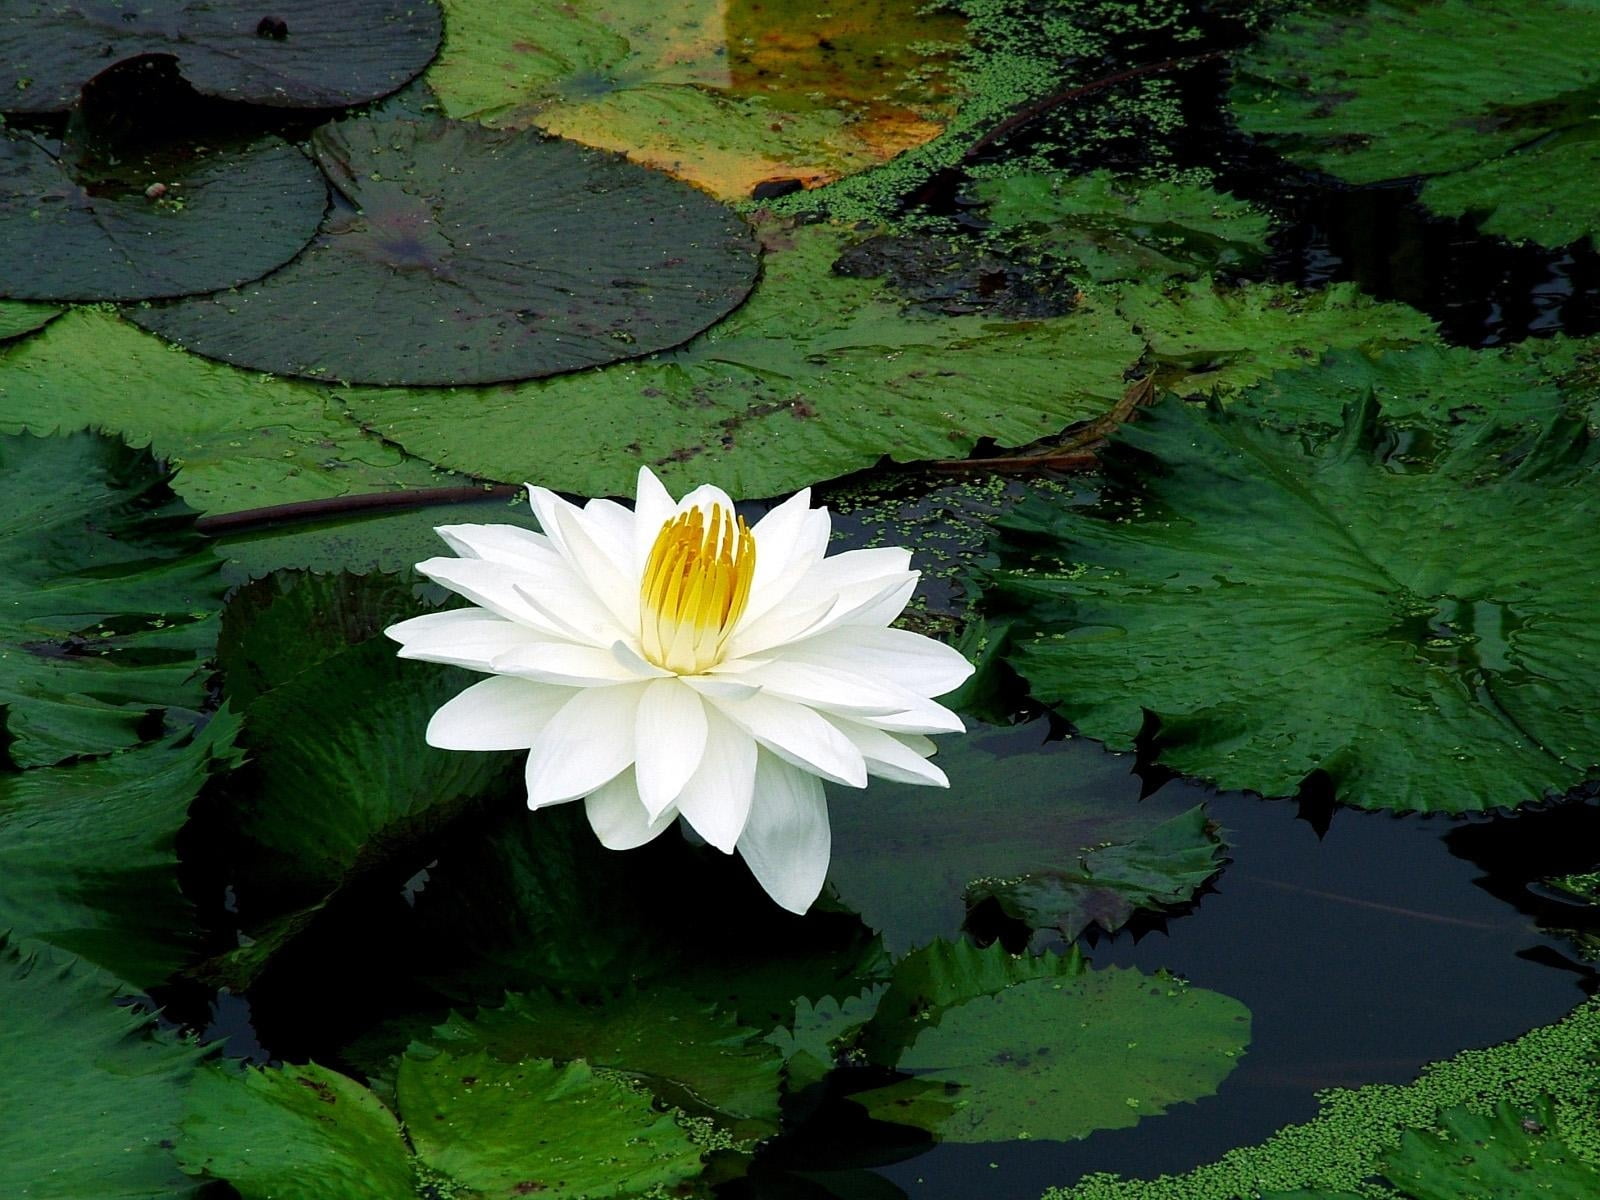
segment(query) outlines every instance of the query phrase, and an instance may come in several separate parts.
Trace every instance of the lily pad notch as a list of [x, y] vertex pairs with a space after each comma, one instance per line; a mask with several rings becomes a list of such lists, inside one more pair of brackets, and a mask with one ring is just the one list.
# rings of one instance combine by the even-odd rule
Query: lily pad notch
[[533, 133], [492, 131], [468, 122], [358, 119], [326, 126], [313, 136], [314, 157], [354, 211], [335, 209], [310, 247], [283, 269], [240, 289], [128, 312], [133, 321], [197, 353], [254, 370], [344, 382], [402, 386], [479, 384], [553, 375], [649, 354], [681, 344], [741, 304], [757, 279], [758, 248], [752, 231], [737, 214], [692, 187], [619, 158]]

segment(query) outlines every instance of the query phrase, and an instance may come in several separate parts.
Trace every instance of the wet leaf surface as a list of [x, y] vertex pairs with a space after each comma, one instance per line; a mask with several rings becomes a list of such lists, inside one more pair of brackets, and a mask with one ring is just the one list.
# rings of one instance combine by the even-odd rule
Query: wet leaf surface
[[153, 709], [200, 709], [206, 697], [204, 662], [213, 651], [223, 588], [214, 558], [193, 525], [193, 513], [169, 490], [165, 468], [148, 454], [102, 434], [85, 432], [58, 439], [0, 434], [0, 487], [7, 519], [0, 529], [0, 653], [6, 665], [0, 681], [8, 764], [26, 769], [124, 749], [147, 739]]
[[1309, 444], [1240, 418], [1166, 402], [1120, 433], [1106, 459], [1110, 499], [1094, 511], [1039, 505], [1009, 527], [1014, 564], [1039, 553], [1035, 567], [997, 576], [999, 588], [1028, 608], [1035, 633], [1012, 658], [1035, 695], [1112, 748], [1130, 748], [1150, 717], [1159, 723], [1148, 743], [1161, 762], [1188, 774], [1271, 796], [1294, 795], [1314, 773], [1340, 802], [1404, 811], [1472, 811], [1535, 800], [1590, 778], [1600, 757], [1600, 726], [1584, 702], [1600, 664], [1585, 564], [1592, 555], [1595, 445], [1581, 423], [1563, 419], [1507, 460], [1493, 426], [1423, 470], [1398, 462], [1375, 401], [1351, 410], [1340, 435]]
[[1592, 134], [1592, 112], [1599, 79], [1600, 24], [1589, 0], [1560, 0], [1530, 8], [1511, 0], [1451, 0], [1425, 5], [1378, 3], [1367, 9], [1300, 16], [1281, 25], [1241, 63], [1232, 101], [1241, 125], [1296, 158], [1358, 184], [1422, 177], [1421, 201], [1444, 215], [1472, 215], [1486, 232], [1558, 246], [1596, 232], [1600, 143]]
[[810, 187], [880, 162], [937, 135], [953, 105], [938, 71], [962, 40], [961, 21], [906, 0], [872, 0], [824, 11], [795, 0], [670, 0], [583, 0], [551, 10], [527, 1], [447, 0], [448, 36], [439, 60], [427, 76], [449, 114], [511, 128], [528, 126], [608, 150], [688, 180], [725, 199], [746, 199], [763, 184]]
[[756, 278], [756, 246], [743, 220], [693, 189], [610, 156], [528, 133], [493, 132], [465, 122], [357, 119], [323, 128], [314, 137], [316, 159], [352, 207], [335, 210], [312, 246], [285, 269], [237, 291], [129, 312], [134, 321], [199, 353], [257, 370], [342, 381], [383, 384], [468, 384], [557, 374], [651, 353], [685, 341], [742, 302]]
[[83, 0], [69, 4], [46, 0], [16, 0], [0, 16], [0, 112], [57, 113], [72, 105], [85, 82], [116, 62], [146, 55], [175, 56], [182, 76], [201, 94], [274, 107], [331, 108], [361, 103], [395, 91], [423, 69], [436, 53], [441, 35], [441, 14], [434, 0], [273, 0], [268, 13], [261, 4], [229, 0], [157, 0], [133, 7], [110, 0]]
[[136, 445], [146, 445], [177, 468], [171, 485], [192, 507], [214, 513], [373, 491], [464, 483], [408, 457], [366, 433], [343, 415], [338, 394], [323, 386], [253, 374], [178, 351], [107, 312], [78, 309], [51, 323], [39, 335], [6, 346], [0, 359], [0, 432], [56, 433], [91, 427], [113, 431]]
[[[651, 465], [671, 488], [712, 480], [744, 498], [770, 496], [891, 459], [897, 461], [962, 456], [985, 436], [1005, 445], [1021, 445], [1107, 411], [1125, 391], [1122, 372], [1140, 356], [1141, 342], [1113, 312], [1086, 308], [1055, 320], [1011, 322], [902, 313], [896, 297], [870, 282], [836, 276], [831, 269], [843, 236], [825, 226], [797, 229], [766, 255], [761, 286], [746, 305], [681, 349], [633, 363], [509, 387], [444, 392], [352, 390], [343, 395], [352, 413], [373, 431], [434, 463], [491, 478], [517, 481], [534, 472], [546, 485], [591, 495], [630, 494], [639, 465]], [[530, 453], [530, 421], [538, 422], [537, 457]]]
[[89, 1195], [111, 1200], [178, 1200], [196, 1190], [178, 1171], [169, 1150], [182, 1114], [184, 1089], [202, 1054], [192, 1045], [158, 1029], [155, 1017], [112, 1003], [119, 989], [113, 979], [53, 951], [21, 956], [15, 946], [0, 944], [0, 1001], [6, 1013], [4, 1069], [0, 1071], [0, 1105], [7, 1114], [8, 1150], [0, 1161], [0, 1192], [33, 1200], [70, 1200]]
[[109, 161], [77, 153], [73, 147], [11, 133], [0, 140], [0, 294], [16, 299], [42, 301], [139, 300], [211, 291], [254, 280], [290, 260], [313, 236], [327, 206], [327, 189], [319, 171], [301, 151], [278, 138], [266, 138], [239, 148], [134, 155]]
[[62, 310], [52, 305], [6, 301], [0, 301], [0, 342], [23, 336], [38, 330], [58, 316]]

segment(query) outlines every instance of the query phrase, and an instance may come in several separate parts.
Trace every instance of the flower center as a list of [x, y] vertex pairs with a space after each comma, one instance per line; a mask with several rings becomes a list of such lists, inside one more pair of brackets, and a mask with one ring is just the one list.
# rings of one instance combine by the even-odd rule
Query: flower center
[[644, 655], [654, 664], [679, 674], [698, 674], [720, 661], [727, 641], [746, 606], [755, 566], [755, 542], [744, 520], [718, 505], [708, 511], [695, 507], [664, 523], [649, 554], [641, 582], [641, 638]]

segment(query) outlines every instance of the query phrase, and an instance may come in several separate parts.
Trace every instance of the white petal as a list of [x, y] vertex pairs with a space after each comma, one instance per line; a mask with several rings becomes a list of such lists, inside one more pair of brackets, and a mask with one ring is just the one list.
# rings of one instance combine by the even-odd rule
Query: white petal
[[639, 471], [635, 505], [634, 544], [634, 575], [641, 578], [650, 552], [662, 526], [674, 516], [677, 506], [667, 491], [648, 467], [642, 466]]
[[683, 513], [698, 508], [709, 510], [720, 507], [730, 511], [734, 510], [734, 503], [729, 495], [721, 488], [710, 484], [704, 484], [697, 487], [683, 497], [676, 506], [676, 513]]
[[582, 517], [590, 534], [625, 577], [637, 578], [641, 571], [634, 564], [634, 548], [635, 518], [632, 511], [610, 499], [597, 498], [589, 500], [582, 509]]
[[863, 757], [842, 733], [816, 712], [802, 705], [759, 694], [738, 699], [710, 698], [720, 712], [769, 750], [791, 764], [845, 786], [864, 787], [867, 777]]
[[889, 681], [925, 697], [939, 696], [961, 685], [973, 672], [974, 668], [960, 653], [942, 642], [906, 630], [850, 625], [783, 647], [784, 660], [856, 672]]
[[963, 732], [965, 728], [961, 718], [951, 710], [930, 699], [920, 701], [903, 712], [881, 716], [857, 717], [861, 722], [897, 734], [922, 734]]
[[926, 760], [933, 750], [933, 743], [916, 735], [899, 737], [864, 724], [836, 718], [834, 723], [863, 754], [870, 775], [901, 783], [949, 787], [948, 779], [942, 770]]
[[757, 685], [764, 693], [826, 712], [849, 715], [878, 716], [902, 712], [922, 699], [887, 680], [876, 681], [854, 671], [790, 661], [784, 648], [785, 656], [751, 668], [737, 675], [738, 682]]
[[904, 574], [910, 567], [911, 555], [909, 550], [898, 546], [847, 551], [827, 557], [815, 564], [805, 577], [804, 586], [815, 591], [833, 591], [842, 593], [857, 587], [876, 592], [889, 578]]
[[789, 911], [803, 914], [817, 897], [826, 879], [831, 843], [826, 804], [821, 783], [815, 777], [764, 753], [758, 755], [755, 779], [755, 793], [748, 822], [737, 847], [753, 874], [775, 902]]
[[424, 614], [389, 627], [383, 633], [401, 644], [398, 657], [460, 666], [479, 671], [489, 671], [494, 657], [540, 637], [536, 631], [524, 625], [503, 619], [482, 608], [472, 607]]
[[630, 850], [651, 841], [670, 825], [677, 815], [672, 807], [652, 822], [639, 797], [632, 768], [627, 769], [611, 781], [588, 795], [585, 801], [586, 815], [601, 844], [612, 850]]
[[810, 492], [808, 487], [766, 513], [751, 529], [756, 548], [756, 565], [743, 621], [753, 622], [787, 597], [795, 584], [824, 556], [832, 525], [825, 508], [809, 508]]
[[537, 575], [485, 560], [444, 557], [440, 556], [416, 564], [419, 573], [503, 618], [544, 631], [547, 623], [515, 590], [517, 584], [537, 588], [540, 582]]
[[738, 700], [757, 694], [760, 690], [758, 686], [718, 674], [710, 674], [699, 676], [683, 676], [682, 681], [705, 697], [713, 699]]
[[609, 649], [565, 641], [534, 641], [519, 646], [495, 658], [491, 666], [495, 672], [558, 685], [582, 687], [596, 687], [635, 682], [647, 677], [628, 669]]
[[494, 676], [470, 686], [435, 711], [424, 735], [428, 744], [442, 749], [478, 751], [526, 749], [534, 745], [544, 729], [573, 694], [569, 689], [555, 688], [509, 677]]
[[727, 653], [730, 658], [742, 658], [767, 652], [774, 647], [810, 638], [849, 624], [868, 624], [885, 625], [900, 614], [914, 591], [920, 573], [912, 571], [885, 580], [876, 592], [854, 586], [842, 593], [824, 613], [782, 605], [749, 628], [742, 628], [729, 641]]
[[619, 639], [611, 645], [611, 652], [618, 662], [633, 674], [643, 678], [654, 678], [665, 677], [674, 674], [650, 663], [630, 642]]
[[530, 500], [541, 525], [554, 542], [573, 573], [585, 582], [595, 598], [607, 609], [624, 632], [636, 631], [639, 623], [639, 581], [637, 576], [624, 571], [596, 539], [581, 511], [546, 489], [529, 485]]
[[704, 705], [697, 693], [674, 677], [654, 680], [645, 687], [636, 717], [636, 770], [639, 795], [652, 820], [671, 806], [700, 765], [707, 741], [707, 722]]
[[584, 796], [613, 779], [634, 762], [634, 726], [638, 702], [645, 685], [639, 684], [579, 690], [550, 720], [531, 749], [527, 769], [528, 805], [534, 809]]
[[534, 531], [506, 524], [461, 524], [436, 527], [435, 532], [461, 557], [487, 560], [530, 570], [546, 565], [558, 552], [546, 536]]
[[697, 770], [682, 789], [674, 806], [699, 836], [723, 852], [732, 853], [745, 828], [751, 809], [758, 751], [754, 739], [711, 708], [706, 711], [707, 732], [702, 759]]

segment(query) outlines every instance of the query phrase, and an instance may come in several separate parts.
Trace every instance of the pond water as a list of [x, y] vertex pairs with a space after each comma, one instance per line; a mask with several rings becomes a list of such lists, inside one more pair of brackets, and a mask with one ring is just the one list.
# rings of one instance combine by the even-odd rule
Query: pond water
[[[1496, 1169], [1600, 1196], [1600, 1086], [1588, 1055], [1600, 986], [1600, 649], [1593, 588], [1600, 472], [1599, 66], [1596, 1], [962, 0], [867, 0], [828, 12], [791, 0], [360, 3], [324, 0], [213, 28], [233, 3], [75, 15], [37, 4], [0, 18], [0, 493], [0, 932], [0, 1110], [25, 1114], [0, 1193], [34, 1198], [412, 1200], [627, 1200], [1031, 1200], [1094, 1175], [1180, 1176], [1336, 1109], [1331, 1137], [1269, 1151], [1220, 1183], [1160, 1183], [1125, 1200], [1476, 1197]], [[714, 480], [753, 526], [803, 486], [832, 511], [831, 553], [909, 546], [923, 579], [899, 626], [957, 646], [979, 669], [950, 699], [968, 730], [935, 738], [949, 790], [912, 786], [928, 749], [883, 695], [770, 700], [839, 739], [893, 734], [867, 791], [827, 784], [830, 866], [821, 895], [785, 912], [757, 841], [722, 855], [688, 824], [613, 852], [592, 835], [588, 797], [642, 795], [634, 759], [532, 813], [522, 752], [441, 750], [423, 730], [495, 656], [401, 660], [383, 630], [444, 605], [510, 606], [583, 667], [526, 664], [516, 712], [616, 686], [613, 661], [692, 676], [635, 617], [615, 644], [532, 587], [444, 586], [436, 526], [498, 525], [480, 567], [539, 528], [521, 484], [631, 503], [641, 466], [677, 495]], [[812, 769], [789, 728], [732, 726], [775, 812], [774, 772]], [[633, 710], [571, 730], [549, 770], [594, 773]], [[1324, 1091], [1392, 1083], [1366, 1124]], [[1581, 1044], [1554, 1065], [1517, 1046], [1563, 1028]], [[710, 721], [762, 690], [721, 679]], [[717, 602], [742, 613], [731, 539]], [[1428, 1065], [1494, 1047], [1443, 1083]], [[618, 593], [673, 607], [629, 575]]]

